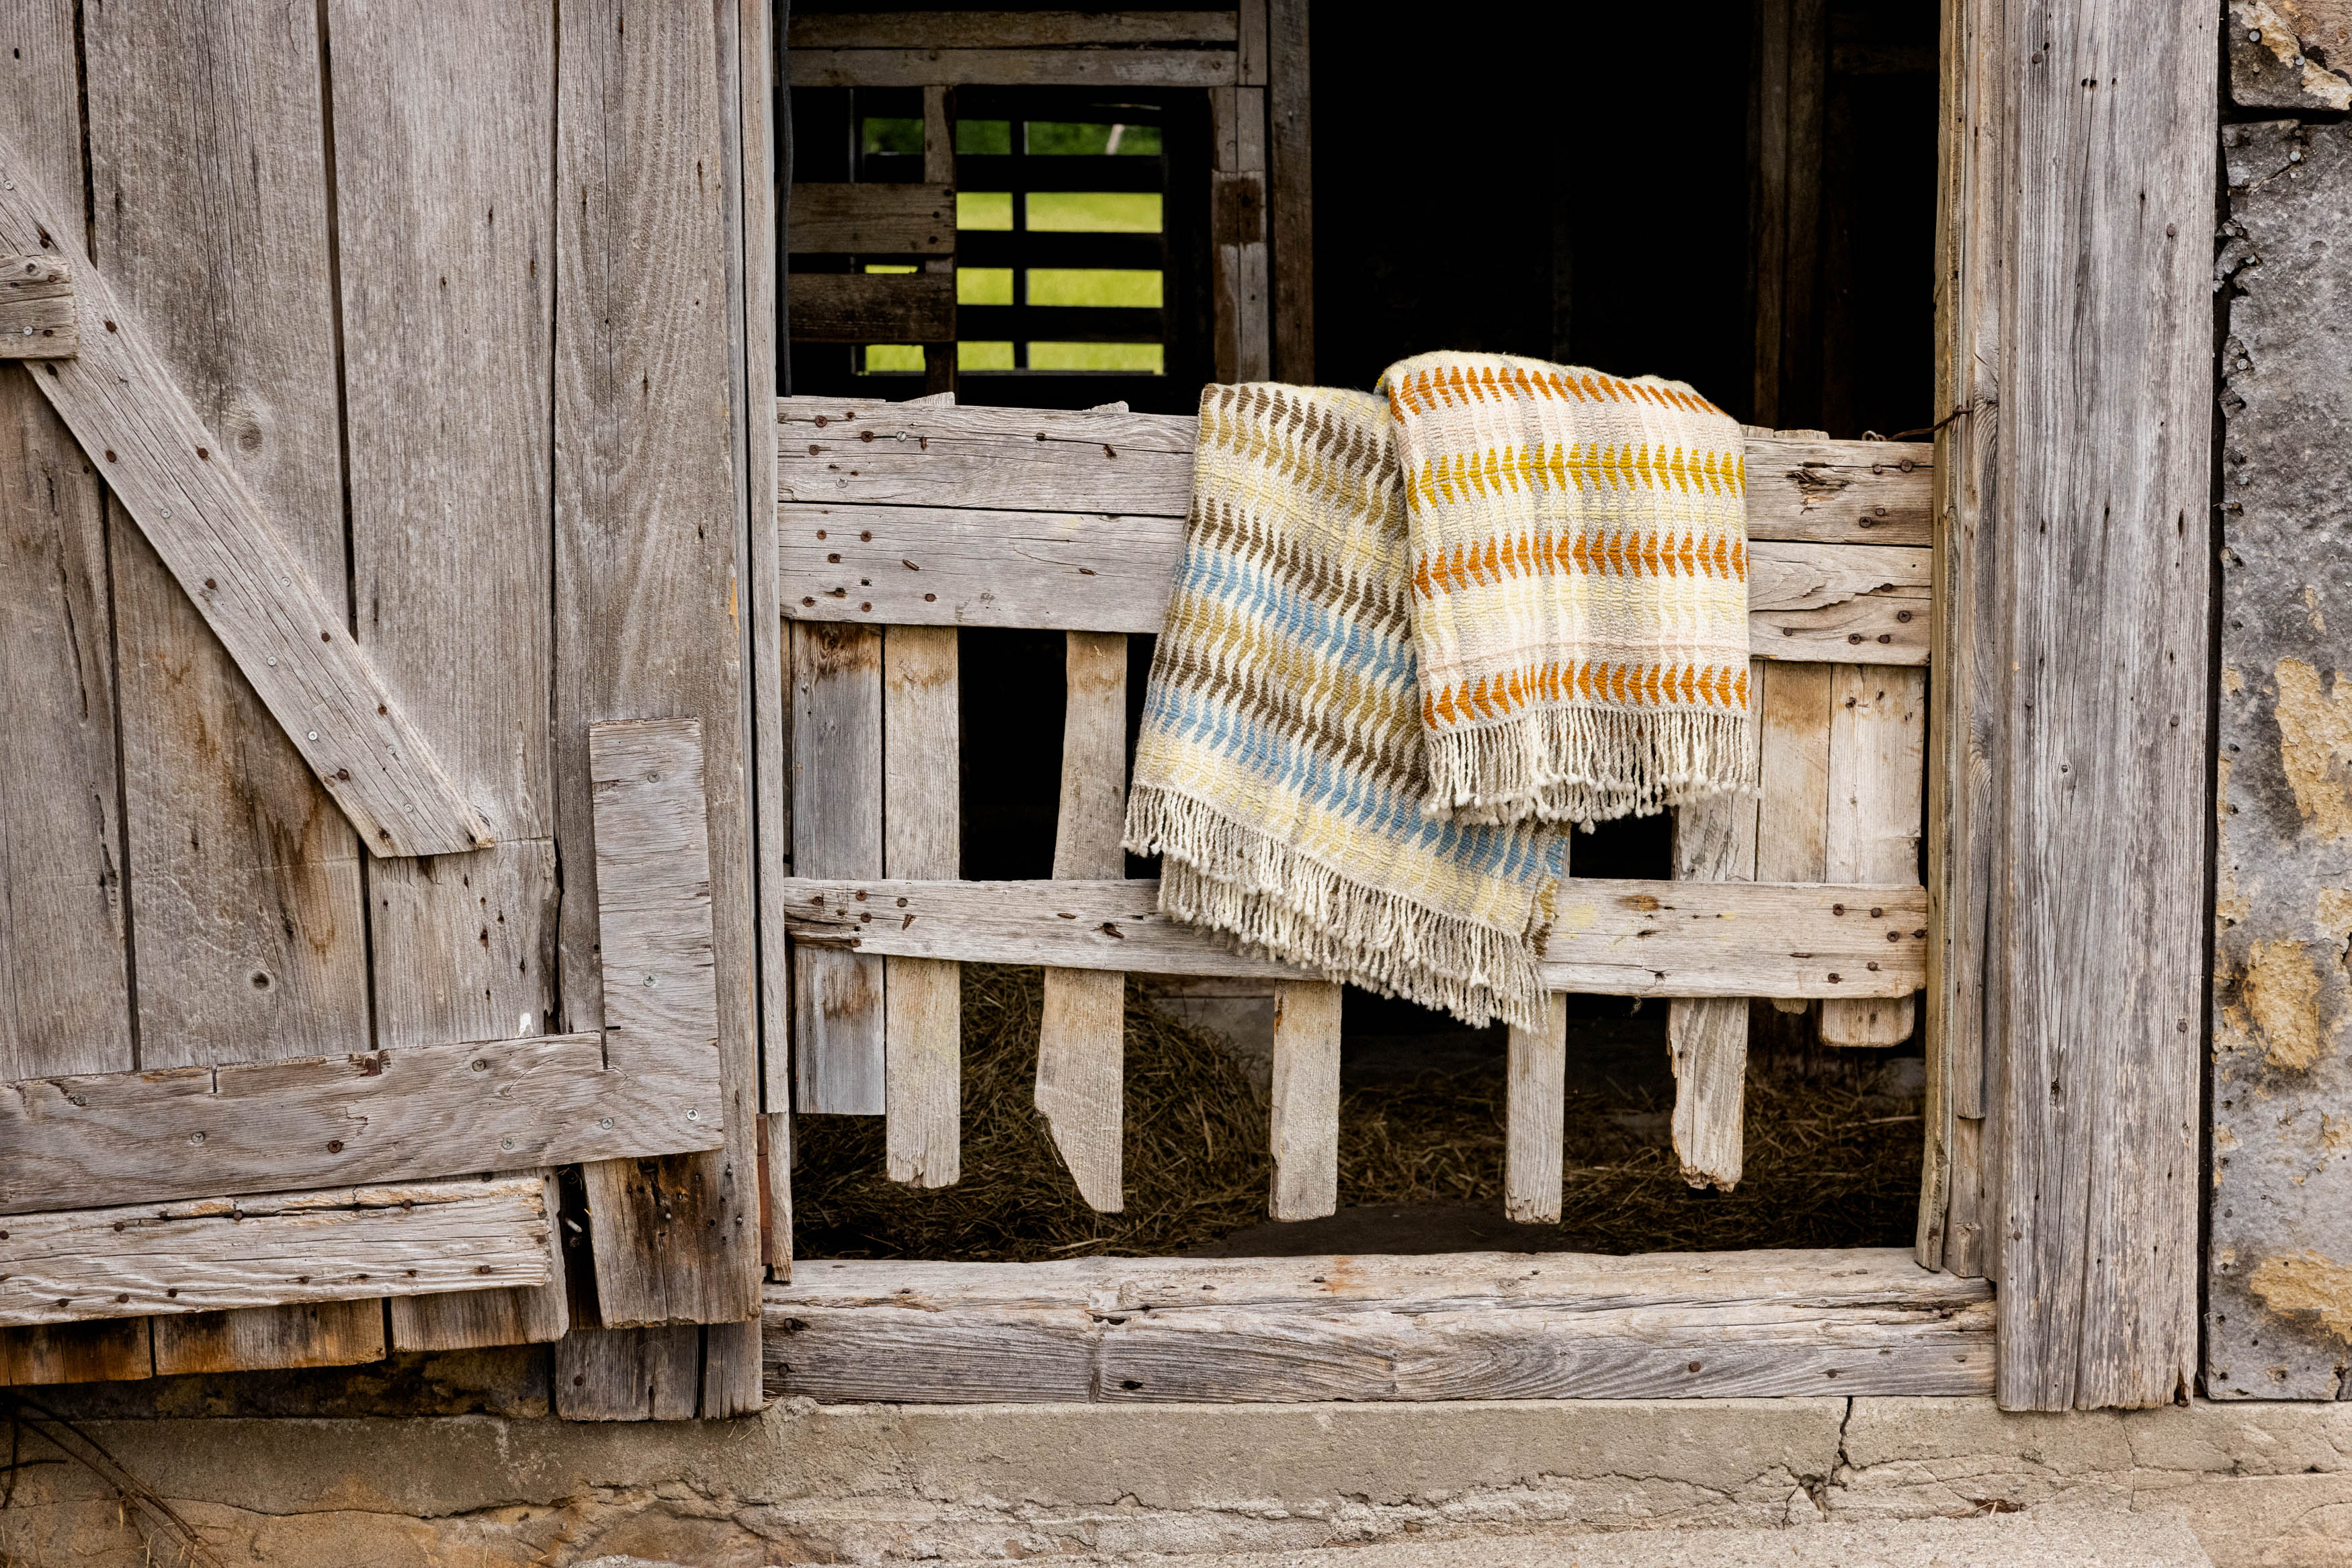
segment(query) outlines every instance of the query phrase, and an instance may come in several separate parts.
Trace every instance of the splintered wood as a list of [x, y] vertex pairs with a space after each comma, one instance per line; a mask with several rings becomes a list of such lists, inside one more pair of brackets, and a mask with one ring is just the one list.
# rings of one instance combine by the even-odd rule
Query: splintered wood
[[[1083, 1198], [1099, 1212], [1119, 1212], [1123, 1207], [1122, 1181], [1124, 973], [1049, 967], [1045, 971], [1035, 1102]], [[1074, 632], [1067, 639], [1066, 720], [1054, 869], [1055, 880], [1120, 878], [1125, 799], [1127, 641], [1123, 635]]]
[[1545, 1029], [1533, 1032], [1512, 1026], [1508, 1034], [1505, 1207], [1507, 1218], [1525, 1223], [1558, 1223], [1562, 1212], [1567, 1024], [1565, 993], [1548, 994]]

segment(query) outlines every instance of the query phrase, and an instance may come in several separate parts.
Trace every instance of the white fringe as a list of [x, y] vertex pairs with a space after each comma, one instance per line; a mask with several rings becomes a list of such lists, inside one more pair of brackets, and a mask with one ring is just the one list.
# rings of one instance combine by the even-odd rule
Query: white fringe
[[1137, 785], [1128, 801], [1127, 848], [1139, 854], [1162, 855], [1160, 913], [1231, 934], [1241, 950], [1318, 970], [1328, 977], [1447, 1011], [1474, 1028], [1497, 1018], [1531, 1031], [1543, 1027], [1543, 988], [1538, 961], [1549, 924], [1549, 896], [1534, 896], [1527, 929], [1510, 933], [1350, 880], [1302, 852], [1191, 797], [1167, 789]]
[[1497, 823], [1528, 820], [1591, 827], [1597, 821], [1643, 815], [1729, 793], [1754, 794], [1758, 789], [1758, 758], [1749, 714], [1686, 710], [1654, 713], [1566, 706], [1541, 709], [1498, 725], [1423, 736], [1431, 789], [1423, 809], [1431, 816], [1468, 823]]

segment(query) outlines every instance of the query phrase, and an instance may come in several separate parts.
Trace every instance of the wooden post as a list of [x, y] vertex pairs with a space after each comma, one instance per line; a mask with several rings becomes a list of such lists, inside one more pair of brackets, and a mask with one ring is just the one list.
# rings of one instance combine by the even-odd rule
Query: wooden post
[[1566, 994], [1554, 992], [1546, 997], [1546, 1028], [1535, 1033], [1514, 1027], [1509, 1030], [1505, 1197], [1506, 1216], [1514, 1221], [1557, 1224], [1561, 1217], [1565, 1120]]
[[[1045, 969], [1035, 1103], [1084, 1199], [1097, 1211], [1118, 1212], [1122, 1207], [1124, 975], [1114, 971]], [[1067, 698], [1054, 870], [1055, 880], [1116, 878], [1123, 874], [1127, 640], [1124, 634], [1073, 632], [1067, 634]]]
[[[1916, 667], [1839, 665], [1832, 684], [1826, 881], [1856, 883], [1900, 883], [1916, 881], [1927, 674]], [[1824, 1000], [1821, 1019], [1821, 1039], [1830, 1046], [1890, 1047], [1910, 1039], [1916, 1013], [1913, 996]]]
[[[1764, 662], [1759, 664], [1760, 787], [1755, 875], [1764, 882], [1819, 883], [1827, 881], [1828, 780], [1831, 698], [1835, 666], [1809, 663]], [[1801, 1014], [1811, 1010], [1811, 1003], [1799, 998], [1775, 998], [1772, 1005], [1784, 1013]]]
[[[953, 628], [898, 627], [884, 630], [886, 874], [895, 878], [952, 879], [961, 874], [960, 828], [958, 633]], [[924, 1186], [948, 1186], [960, 1179], [961, 965], [939, 960], [891, 956], [886, 960], [884, 1026], [887, 1169], [890, 1178]]]
[[1339, 1115], [1340, 1093], [1342, 987], [1330, 982], [1281, 982], [1276, 985], [1270, 1140], [1275, 1167], [1269, 1208], [1273, 1219], [1292, 1220], [1326, 1217], [1337, 1211]]
[[[933, 84], [923, 89], [924, 123], [924, 179], [928, 185], [952, 185], [955, 181], [955, 155], [950, 88]], [[949, 341], [925, 344], [925, 395], [955, 392], [958, 380], [959, 350], [951, 329]], [[955, 256], [928, 257], [922, 264], [925, 272], [954, 276], [957, 265]]]
[[1999, 1090], [1999, 1401], [2009, 1409], [2143, 1406], [2185, 1398], [2195, 1371], [2206, 862], [2211, 382], [2211, 253], [2217, 120], [2211, 14], [2185, 2], [2123, 11], [2082, 0], [2009, 5], [2002, 47], [2014, 78], [1998, 100], [2013, 225], [2004, 228], [1999, 489], [1992, 513], [2002, 576], [1985, 634], [1999, 638], [2006, 694], [1979, 694], [2007, 734], [2002, 827], [1991, 883], [1992, 991], [2002, 1039]]
[[[878, 876], [884, 868], [882, 641], [878, 629], [795, 622], [789, 628], [793, 660], [793, 866], [803, 876]], [[803, 1113], [882, 1114], [885, 1111], [884, 966], [877, 957], [801, 945], [793, 949], [793, 1042], [796, 1110]]]
[[1211, 88], [1213, 171], [1211, 213], [1213, 312], [1213, 359], [1216, 379], [1222, 382], [1263, 381], [1271, 375], [1265, 203], [1265, 91], [1262, 87]]
[[[1672, 1136], [1685, 1179], [1694, 1187], [1734, 1188], [1742, 1175], [1744, 1097], [1749, 1002], [1745, 998], [1677, 998], [1670, 1002], [1668, 1026], [1669, 1058], [1677, 1082]], [[1676, 881], [1744, 882], [1756, 880], [1758, 851], [1758, 800], [1744, 795], [1729, 795], [1675, 809], [1674, 815], [1675, 873]], [[1761, 692], [1763, 665], [1751, 662], [1750, 690]], [[1764, 726], [1758, 722], [1751, 730], [1760, 743]]]
[[1269, 193], [1273, 279], [1272, 325], [1274, 376], [1297, 385], [1314, 382], [1315, 349], [1310, 57], [1307, 0], [1267, 0]]

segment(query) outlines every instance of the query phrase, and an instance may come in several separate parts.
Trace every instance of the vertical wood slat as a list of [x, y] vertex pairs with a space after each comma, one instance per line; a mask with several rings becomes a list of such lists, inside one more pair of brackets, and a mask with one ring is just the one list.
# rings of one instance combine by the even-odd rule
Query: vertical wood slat
[[2015, 78], [2000, 99], [2008, 193], [2000, 302], [2001, 413], [1995, 525], [2001, 570], [1991, 634], [2009, 678], [1998, 714], [2007, 735], [2001, 836], [1991, 882], [2000, 1030], [1998, 1231], [2002, 1234], [1996, 1394], [2004, 1408], [2148, 1406], [2182, 1397], [2195, 1376], [2209, 737], [2212, 225], [2218, 128], [2210, 10], [2191, 3], [2117, 9], [2078, 0], [2008, 6], [2002, 47]]
[[1512, 1027], [1508, 1033], [1505, 1207], [1507, 1218], [1516, 1222], [1557, 1224], [1562, 1212], [1567, 1016], [1565, 993], [1549, 993], [1546, 999], [1546, 1026], [1539, 1033]]
[[[1837, 665], [1832, 684], [1829, 807], [1826, 881], [1854, 883], [1901, 883], [1917, 879], [1927, 673], [1915, 667]], [[1887, 1047], [1908, 1040], [1916, 1019], [1915, 998], [1907, 997], [1829, 999], [1822, 1003], [1820, 1030], [1823, 1044], [1849, 1047]]]
[[576, 1329], [556, 1344], [555, 1385], [559, 1413], [565, 1421], [685, 1420], [694, 1418], [699, 1408], [698, 1385], [702, 1376], [702, 1329], [690, 1325], [617, 1331]]
[[[927, 184], [952, 186], [955, 183], [955, 154], [950, 108], [950, 88], [933, 85], [923, 88], [924, 179]], [[925, 395], [954, 392], [957, 387], [959, 350], [955, 341], [925, 344]], [[954, 274], [958, 259], [951, 256], [928, 257], [922, 263], [925, 272]]]
[[1275, 994], [1270, 1137], [1274, 1167], [1269, 1203], [1270, 1217], [1280, 1221], [1315, 1218], [1335, 1214], [1338, 1205], [1338, 1153], [1340, 1088], [1342, 987], [1331, 982], [1276, 982]]
[[1213, 363], [1219, 382], [1263, 381], [1272, 374], [1265, 202], [1265, 90], [1260, 87], [1208, 89], [1211, 105], [1213, 167], [1211, 213], [1213, 318]]
[[[1119, 1212], [1122, 1203], [1124, 975], [1117, 972], [1045, 969], [1035, 1103], [1083, 1198], [1099, 1212]], [[1054, 870], [1055, 879], [1116, 878], [1124, 875], [1127, 638], [1122, 633], [1067, 633], [1066, 721]]]
[[[788, 629], [792, 660], [794, 871], [802, 876], [879, 877], [884, 865], [882, 642], [879, 631], [836, 623], [791, 622]], [[795, 1109], [802, 1113], [881, 1114], [885, 1113], [884, 964], [879, 957], [803, 946], [793, 947], [793, 1040]]]
[[1296, 384], [1313, 384], [1315, 359], [1313, 268], [1311, 90], [1307, 0], [1266, 0], [1270, 235], [1272, 275], [1272, 377]]
[[[893, 878], [952, 879], [961, 874], [959, 751], [959, 633], [952, 628], [900, 626], [884, 631], [885, 874]], [[951, 962], [891, 956], [886, 960], [885, 1019], [886, 1164], [890, 1179], [932, 1187], [953, 1185], [960, 1177], [961, 966]]]
[[[1743, 1173], [1744, 1100], [1748, 1021], [1748, 1000], [1738, 998], [1681, 998], [1670, 1001], [1668, 1021], [1669, 1061], [1677, 1084], [1671, 1132], [1684, 1177], [1692, 1186], [1732, 1190]], [[1758, 873], [1759, 801], [1733, 794], [1674, 810], [1674, 874], [1677, 881], [1752, 881]], [[1763, 690], [1762, 661], [1751, 663], [1751, 691]], [[1750, 730], [1760, 746], [1765, 727], [1758, 723]]]
[[[0, 1078], [134, 1069], [118, 784], [114, 652], [109, 610], [104, 490], [84, 453], [30, 378], [42, 371], [0, 362], [0, 714], [8, 739], [0, 750], [0, 869], [10, 895], [0, 903]], [[84, 186], [74, 5], [67, 0], [13, 6], [0, 55], [0, 130], [52, 192], [79, 193]], [[57, 1363], [68, 1354], [62, 1343], [11, 1336], [0, 1357], [26, 1366]]]
[[[555, 207], [551, 164], [555, 34], [548, 14], [478, 5], [460, 16], [337, 4], [325, 8], [333, 85], [333, 173], [342, 312], [356, 634], [495, 832], [496, 846], [469, 855], [377, 862], [368, 867], [378, 1046], [539, 1034], [553, 1023], [557, 910], [550, 706], [549, 446]], [[399, 1321], [422, 1344], [515, 1343], [544, 1333], [564, 1312], [557, 1281], [534, 1291], [499, 1291], [455, 1306], [421, 1299]]]
[[1986, 923], [1992, 848], [1998, 838], [1996, 695], [2006, 687], [1998, 643], [1986, 633], [1993, 609], [1993, 557], [1983, 532], [1994, 503], [2000, 351], [1998, 310], [2004, 184], [2000, 160], [2005, 51], [2000, 0], [1954, 0], [1942, 12], [1937, 214], [1936, 508], [1934, 588], [1936, 612], [1927, 769], [1926, 831], [1931, 934], [1926, 1006], [1927, 1160], [1922, 1184], [1918, 1253], [1922, 1264], [1975, 1277], [1990, 1264], [1983, 1215], [1986, 1093]]

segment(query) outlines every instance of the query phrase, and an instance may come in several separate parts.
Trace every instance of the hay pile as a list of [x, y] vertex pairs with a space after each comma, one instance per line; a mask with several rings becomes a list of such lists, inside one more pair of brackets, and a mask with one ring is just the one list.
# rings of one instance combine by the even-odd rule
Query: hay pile
[[[886, 1179], [879, 1117], [799, 1117], [794, 1180], [797, 1254], [803, 1257], [1033, 1260], [1094, 1254], [1172, 1256], [1265, 1218], [1269, 1175], [1266, 1099], [1235, 1059], [1209, 1037], [1129, 994], [1127, 1011], [1126, 1213], [1097, 1215], [1080, 1200], [1031, 1104], [1043, 985], [1037, 969], [964, 967], [963, 1181], [925, 1191]], [[1732, 1195], [1692, 1191], [1680, 1178], [1658, 1106], [1589, 1092], [1569, 1093], [1564, 1218], [1552, 1249], [1618, 1253], [1646, 1250], [1909, 1245], [1915, 1223], [1922, 1131], [1915, 1105], [1892, 1106], [1854, 1091], [1751, 1073], [1748, 1102], [1746, 1177]], [[1360, 1086], [1346, 1092], [1341, 1109], [1340, 1203], [1345, 1206], [1501, 1201], [1505, 1087], [1500, 1076], [1429, 1076], [1408, 1082]]]

